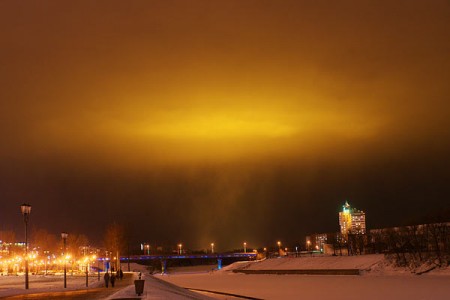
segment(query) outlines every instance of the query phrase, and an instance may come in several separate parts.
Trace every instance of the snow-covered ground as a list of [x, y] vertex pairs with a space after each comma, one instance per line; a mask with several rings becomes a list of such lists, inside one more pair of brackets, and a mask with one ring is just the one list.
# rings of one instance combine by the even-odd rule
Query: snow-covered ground
[[[63, 276], [57, 275], [46, 276], [42, 275], [29, 275], [29, 289], [25, 291], [24, 286], [25, 279], [24, 276], [0, 276], [0, 297], [25, 294], [46, 292], [51, 291], [55, 292], [62, 291], [67, 291], [81, 289], [85, 289], [85, 276], [67, 276], [67, 288], [64, 290], [63, 283]], [[88, 283], [90, 288], [98, 287], [104, 284], [102, 280], [98, 281], [96, 274], [88, 277]]]
[[357, 256], [333, 256], [311, 257], [304, 257], [298, 258], [290, 257], [274, 258], [252, 263], [245, 269], [249, 270], [282, 270], [305, 269], [303, 270], [312, 269], [353, 269], [366, 270], [379, 263], [384, 260], [384, 255], [359, 255]]
[[[383, 299], [406, 299], [411, 300], [428, 299], [439, 300], [450, 299], [450, 272], [446, 270], [441, 270], [418, 276], [402, 270], [395, 270], [385, 266], [383, 256], [369, 255], [365, 256], [341, 257], [291, 258], [278, 258], [257, 262], [240, 262], [226, 267], [220, 271], [198, 274], [171, 274], [157, 277], [181, 287], [223, 292], [253, 297], [263, 299], [298, 299], [302, 298], [321, 299], [343, 299], [347, 300], [356, 299], [374, 300]], [[359, 276], [313, 275], [247, 275], [230, 272], [237, 268], [261, 270], [268, 269], [303, 269], [358, 268], [371, 271]]]
[[343, 299], [347, 300], [358, 299], [372, 300], [403, 299], [407, 300], [422, 299], [446, 300], [450, 299], [450, 277], [429, 275], [421, 276], [352, 276], [306, 275], [253, 275], [217, 273], [213, 275], [206, 274], [192, 275], [175, 275], [161, 276], [162, 279], [182, 287], [224, 292], [264, 299]]
[[205, 273], [212, 272], [217, 269], [217, 265], [197, 265], [199, 266], [194, 266], [176, 267], [172, 267], [167, 270], [167, 273], [171, 274], [175, 274], [175, 273], [179, 274], [181, 273], [185, 274], [198, 273]]
[[[24, 290], [24, 276], [0, 276], [0, 298], [26, 294], [35, 294], [51, 292], [59, 292], [85, 289], [85, 277], [81, 276], [67, 276], [67, 288], [63, 289], [63, 277], [59, 276], [30, 276], [30, 289]], [[145, 281], [144, 292], [139, 298], [136, 294], [134, 285], [129, 285], [106, 299], [134, 298], [147, 299], [165, 299], [169, 300], [186, 299], [211, 300], [211, 298], [201, 294], [192, 292], [185, 289], [166, 282], [149, 275], [145, 267], [137, 264], [132, 264], [132, 269], [136, 271], [133, 275], [136, 280], [138, 277], [138, 272], [142, 271], [142, 277]], [[103, 286], [103, 277], [99, 282], [96, 277], [89, 277], [89, 288], [99, 287]]]
[[[190, 299], [207, 300], [211, 300], [212, 298], [206, 296], [198, 293], [195, 293], [167, 282], [159, 279], [149, 274], [148, 273], [145, 266], [137, 265], [139, 264], [131, 264], [131, 269], [137, 272], [141, 272], [141, 279], [145, 279], [144, 292], [142, 295], [138, 297], [135, 292], [135, 288], [134, 285], [129, 286], [114, 294], [109, 297], [108, 299], [138, 298], [143, 299], [163, 299], [167, 300]], [[135, 273], [135, 280], [139, 276]]]
[[[133, 298], [148, 299], [166, 299], [170, 300], [185, 299], [236, 299], [229, 296], [210, 294], [202, 294], [190, 291], [185, 288], [213, 291], [246, 296], [262, 299], [301, 299], [305, 298], [318, 299], [343, 299], [347, 300], [358, 299], [373, 300], [377, 299], [420, 300], [424, 299], [443, 300], [450, 299], [450, 269], [433, 270], [429, 273], [421, 275], [415, 275], [405, 270], [396, 269], [386, 264], [383, 256], [369, 255], [365, 256], [342, 257], [276, 258], [257, 262], [237, 262], [218, 271], [210, 271], [214, 266], [202, 266], [171, 268], [168, 275], [150, 275], [145, 266], [131, 263], [131, 270], [135, 271], [135, 278], [140, 271], [145, 282], [144, 294], [139, 297], [135, 295], [134, 285], [128, 286], [107, 299]], [[247, 275], [233, 272], [234, 269], [260, 270], [275, 269], [279, 270], [306, 269], [358, 268], [366, 271], [359, 276], [313, 275]], [[31, 276], [29, 292], [61, 291], [62, 277], [55, 276], [45, 278], [37, 276]], [[23, 277], [0, 277], [0, 296], [24, 294]], [[68, 289], [84, 289], [84, 277], [72, 277], [68, 276]], [[97, 282], [95, 277], [90, 280], [91, 286], [101, 285], [103, 281]]]

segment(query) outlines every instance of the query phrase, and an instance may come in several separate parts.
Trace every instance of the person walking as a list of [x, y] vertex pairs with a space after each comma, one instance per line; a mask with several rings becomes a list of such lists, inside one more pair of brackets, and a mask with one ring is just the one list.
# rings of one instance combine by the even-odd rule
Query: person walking
[[110, 277], [111, 285], [113, 288], [115, 285], [115, 281], [116, 277], [112, 272]]
[[104, 279], [105, 283], [105, 287], [108, 288], [109, 284], [110, 278], [109, 272], [105, 272]]

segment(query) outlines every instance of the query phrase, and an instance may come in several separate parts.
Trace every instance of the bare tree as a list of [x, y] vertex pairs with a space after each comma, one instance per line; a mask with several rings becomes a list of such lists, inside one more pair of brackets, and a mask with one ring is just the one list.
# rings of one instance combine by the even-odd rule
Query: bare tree
[[15, 249], [14, 244], [16, 241], [16, 237], [14, 231], [8, 230], [4, 230], [6, 231], [0, 231], [0, 240], [4, 242], [3, 243], [9, 244], [8, 249], [7, 247], [8, 255], [10, 255]]
[[[74, 257], [78, 257], [84, 254], [81, 250], [89, 244], [89, 241], [86, 235], [83, 234], [71, 233], [68, 235], [67, 244], [68, 250]], [[62, 242], [61, 240], [61, 244], [62, 246]]]
[[429, 242], [432, 249], [438, 262], [439, 267], [443, 265], [444, 263], [447, 264], [445, 257], [445, 253], [449, 251], [445, 248], [447, 248], [447, 244], [449, 231], [448, 227], [449, 227], [447, 223], [436, 223], [432, 224], [428, 224], [427, 227], [430, 239]]
[[0, 240], [4, 242], [5, 243], [14, 243], [16, 241], [16, 237], [14, 231], [8, 230], [3, 230], [5, 231], [0, 231]]
[[125, 245], [125, 231], [123, 226], [115, 222], [107, 227], [105, 235], [104, 244], [105, 248], [109, 251], [111, 251], [116, 258], [115, 264], [117, 270], [120, 266], [120, 254], [124, 251]]
[[49, 233], [47, 230], [43, 229], [35, 229], [31, 235], [32, 237], [32, 242], [34, 246], [38, 247], [43, 251], [48, 251], [52, 253], [53, 253], [57, 250], [58, 244], [56, 235], [54, 234]]

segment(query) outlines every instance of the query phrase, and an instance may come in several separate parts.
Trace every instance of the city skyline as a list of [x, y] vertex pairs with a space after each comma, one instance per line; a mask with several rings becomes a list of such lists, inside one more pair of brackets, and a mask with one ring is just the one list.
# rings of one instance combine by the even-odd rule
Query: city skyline
[[449, 218], [450, 143], [450, 64], [448, 31], [450, 24], [448, 1], [380, 1], [369, 3], [358, 1], [287, 1], [132, 1], [43, 1], [35, 2], [1, 1], [0, 6], [0, 135], [2, 142], [0, 149], [0, 230], [15, 230], [17, 237], [23, 236], [23, 222], [19, 207], [23, 203], [31, 204], [30, 228], [44, 228], [53, 233], [70, 232], [87, 234], [91, 240], [101, 240], [107, 226], [116, 221], [128, 228], [132, 242], [154, 241], [171, 243], [188, 242], [193, 248], [206, 247], [214, 242], [216, 251], [244, 241], [251, 245], [265, 245], [279, 241], [303, 241], [308, 233], [338, 231], [337, 213], [345, 199], [368, 214], [367, 228], [384, 228], [419, 222], [427, 218]]

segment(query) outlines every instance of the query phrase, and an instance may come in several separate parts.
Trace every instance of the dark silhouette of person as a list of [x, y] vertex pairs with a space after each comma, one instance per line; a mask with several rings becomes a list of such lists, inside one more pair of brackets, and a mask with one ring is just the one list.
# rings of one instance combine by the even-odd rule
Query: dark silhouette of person
[[110, 277], [111, 284], [112, 288], [113, 286], [114, 288], [116, 276], [112, 273]]
[[105, 272], [104, 279], [105, 283], [105, 287], [108, 288], [109, 284], [110, 278], [109, 272]]

